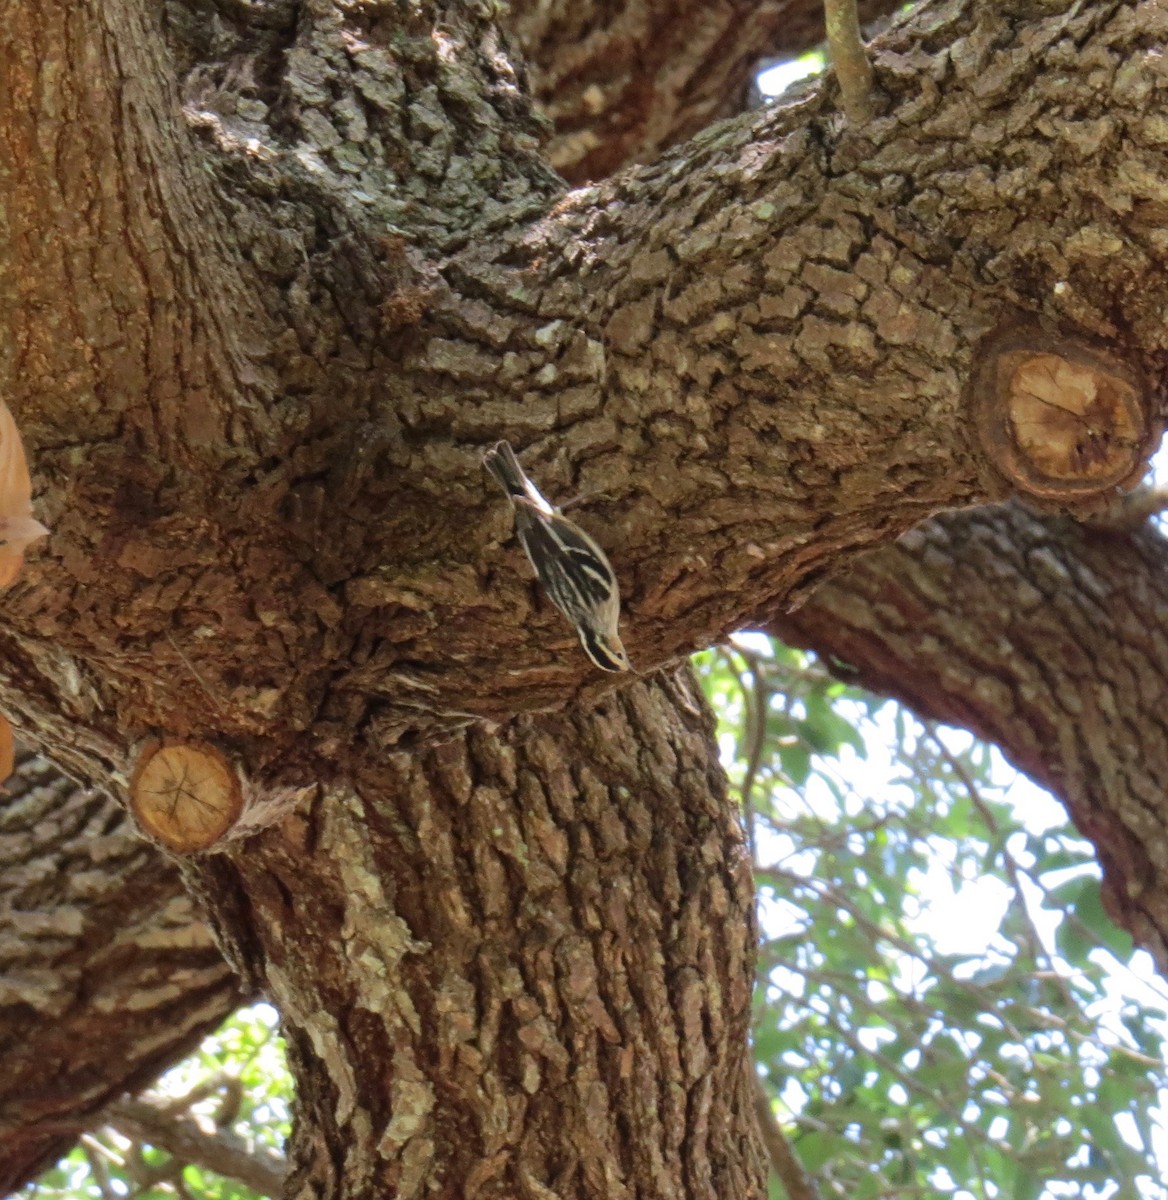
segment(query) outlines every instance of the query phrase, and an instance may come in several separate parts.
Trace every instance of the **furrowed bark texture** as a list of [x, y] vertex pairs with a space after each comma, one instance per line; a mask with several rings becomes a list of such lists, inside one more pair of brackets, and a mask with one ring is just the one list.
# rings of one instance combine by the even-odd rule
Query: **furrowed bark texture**
[[[435, 30], [425, 4], [402, 26], [391, 8], [270, 5], [226, 23], [210, 47], [168, 10], [194, 149], [184, 129], [168, 129], [175, 156], [202, 156], [230, 222], [225, 244], [164, 246], [155, 259], [207, 277], [182, 293], [192, 329], [214, 350], [226, 311], [252, 315], [235, 282], [242, 275], [276, 333], [243, 367], [201, 372], [221, 385], [233, 419], [186, 440], [173, 429], [216, 404], [163, 402], [140, 372], [121, 365], [127, 338], [84, 336], [83, 387], [45, 349], [10, 385], [45, 480], [54, 539], [8, 604], [5, 668], [20, 721], [83, 770], [128, 774], [127, 745], [158, 731], [226, 744], [260, 782], [327, 776], [342, 745], [377, 754], [475, 717], [550, 706], [575, 693], [589, 668], [557, 614], [538, 604], [509, 538], [508, 511], [477, 465], [483, 444], [509, 433], [553, 497], [588, 496], [580, 516], [611, 552], [622, 581], [633, 660], [644, 670], [759, 616], [846, 559], [942, 507], [976, 503], [1009, 489], [982, 451], [962, 396], [985, 332], [1025, 310], [1082, 337], [1105, 337], [1160, 396], [1168, 298], [1156, 197], [1168, 184], [1151, 102], [1164, 84], [1142, 42], [1168, 26], [1163, 6], [1096, 5], [1018, 25], [995, 10], [950, 4], [888, 34], [879, 75], [893, 114], [850, 134], [825, 95], [715, 128], [653, 165], [566, 197], [539, 160], [531, 121], [495, 28], [473, 5]], [[14, 35], [15, 76], [27, 100], [56, 79], [65, 94], [30, 110], [47, 124], [79, 88], [78, 119], [122, 85], [115, 62], [41, 73], [36, 50], [150, 40], [127, 0], [85, 41], [83, 9]], [[107, 312], [120, 296], [108, 273], [67, 275], [50, 240], [18, 237], [12, 279], [60, 281], [80, 312]], [[159, 437], [130, 469], [121, 440], [101, 446], [106, 390]], [[8, 181], [26, 217], [61, 209], [52, 161]], [[155, 225], [145, 203], [115, 209], [131, 248]], [[117, 242], [119, 227], [94, 229], [73, 217], [69, 244]], [[100, 138], [85, 149], [99, 179], [122, 161]], [[158, 193], [168, 230], [199, 223]], [[158, 311], [183, 311], [172, 279], [160, 280]], [[136, 338], [146, 359], [162, 335], [145, 323]], [[71, 396], [67, 433], [60, 418], [54, 393]], [[174, 107], [158, 88], [156, 119]]]
[[41, 759], [25, 755], [7, 787], [9, 795], [0, 806], [0, 1196], [19, 1188], [68, 1150], [96, 1112], [125, 1090], [134, 1090], [193, 1049], [243, 998], [234, 976], [182, 888], [177, 870], [137, 835], [124, 811], [106, 796], [80, 789]]
[[[741, 113], [762, 60], [794, 58], [824, 41], [823, 0], [703, 0], [681, 3], [669, 0], [513, 0], [505, 20], [517, 36], [531, 69], [532, 94], [555, 127], [545, 149], [550, 162], [573, 184], [601, 178], [632, 162], [646, 162], [718, 119]], [[897, 8], [886, 0], [863, 0], [856, 6], [865, 25]]]
[[713, 128], [651, 165], [570, 194], [540, 152], [541, 131], [491, 4], [293, 2], [9, 4], [0, 13], [0, 199], [8, 238], [0, 270], [0, 386], [26, 437], [51, 538], [4, 600], [0, 669], [6, 712], [77, 774], [122, 788], [149, 738], [211, 745], [261, 801], [322, 780], [328, 792], [246, 846], [187, 866], [233, 959], [282, 1006], [300, 1085], [297, 1194], [419, 1194], [432, 1180], [463, 1196], [755, 1196], [762, 1182], [743, 1068], [751, 971], [749, 886], [704, 718], [684, 682], [597, 683], [563, 623], [530, 586], [502, 499], [478, 466], [483, 446], [507, 435], [553, 499], [584, 496], [574, 515], [612, 554], [626, 600], [626, 641], [642, 671], [753, 621], [934, 511], [1008, 496], [1018, 485], [985, 448], [967, 394], [991, 332], [1029, 320], [1042, 336], [1106, 345], [1160, 409], [1168, 347], [1162, 44], [1168, 33], [1165, 4], [928, 5], [885, 37], [874, 68], [889, 110], [858, 133], [842, 127], [831, 89]]
[[762, 1162], [750, 1103], [748, 1034], [754, 951], [753, 890], [740, 828], [718, 762], [711, 717], [687, 667], [560, 716], [520, 719], [494, 736], [479, 729], [419, 755], [394, 755], [358, 775], [355, 794], [331, 796], [235, 852], [190, 863], [185, 869], [217, 908], [224, 942], [242, 971], [263, 978], [285, 1017], [298, 1093], [289, 1196], [445, 1196], [607, 1200], [624, 1196], [742, 1200], [764, 1194]]
[[[866, 557], [775, 626], [782, 637], [850, 663], [846, 678], [902, 700], [922, 717], [954, 722], [998, 743], [1015, 764], [1059, 795], [1101, 853], [1107, 898], [1116, 919], [1155, 955], [1164, 971], [1165, 866], [1161, 796], [1168, 771], [1168, 746], [1154, 717], [1168, 667], [1159, 632], [1165, 600], [1155, 582], [1165, 577], [1165, 544], [1151, 529], [1134, 534], [1057, 522], [1011, 506], [991, 511], [941, 517], [889, 548]], [[157, 894], [118, 874], [76, 900], [79, 923], [100, 928], [110, 911], [135, 914], [120, 921], [143, 929], [156, 919], [163, 926], [177, 902], [178, 878], [161, 870]], [[54, 1024], [37, 1018], [23, 1032], [25, 1067], [54, 1063], [56, 1055], [40, 1051], [46, 1037], [74, 1046], [81, 1025], [59, 1032]], [[89, 1067], [113, 1093], [122, 1085], [123, 1047], [104, 1033], [87, 1045], [110, 1052]], [[9, 1127], [1, 1177], [9, 1190], [36, 1173], [38, 1161], [22, 1175], [12, 1174], [15, 1145], [24, 1146]], [[198, 971], [179, 971], [171, 980], [177, 992], [202, 994]], [[1153, 713], [1152, 721], [1101, 719], [1109, 710]], [[43, 1083], [34, 1072], [22, 1076], [22, 1091], [39, 1095]], [[147, 938], [173, 957], [165, 930]], [[73, 1012], [95, 999], [87, 992], [74, 998]], [[72, 1139], [64, 1133], [53, 1140], [62, 1153]], [[13, 1122], [16, 1105], [4, 1109], [6, 1122]], [[38, 828], [53, 818], [37, 810]], [[76, 790], [61, 788], [57, 795], [72, 799]], [[6, 960], [3, 977], [8, 983], [13, 964]], [[1076, 647], [1067, 666], [1066, 644]], [[84, 873], [91, 884], [97, 866]]]
[[853, 565], [846, 577], [823, 586], [800, 611], [778, 618], [772, 626], [781, 637], [848, 664], [847, 677], [902, 700], [920, 715], [963, 726], [998, 744], [1015, 765], [1063, 799], [1079, 831], [1095, 845], [1104, 873], [1104, 897], [1112, 917], [1152, 953], [1161, 972], [1168, 974], [1168, 731], [1164, 716], [1168, 691], [1168, 542], [1153, 528], [1127, 532], [1040, 519], [1019, 504], [933, 520]]

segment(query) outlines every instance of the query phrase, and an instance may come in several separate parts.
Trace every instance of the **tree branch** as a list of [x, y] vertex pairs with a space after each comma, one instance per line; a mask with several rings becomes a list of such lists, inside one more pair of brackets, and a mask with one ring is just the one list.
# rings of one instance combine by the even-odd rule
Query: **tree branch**
[[821, 1200], [819, 1191], [812, 1178], [808, 1175], [775, 1116], [765, 1087], [756, 1073], [752, 1073], [753, 1081], [753, 1105], [772, 1170], [779, 1179], [788, 1200]]
[[937, 518], [892, 545], [856, 562], [845, 577], [824, 584], [801, 610], [777, 618], [771, 625], [782, 638], [849, 665], [846, 677], [903, 701], [921, 716], [963, 726], [999, 745], [1014, 764], [1062, 798], [1080, 832], [1094, 843], [1104, 871], [1104, 898], [1112, 917], [1152, 953], [1162, 971], [1168, 968], [1168, 828], [1160, 798], [1168, 789], [1168, 739], [1158, 707], [1147, 702], [1168, 688], [1168, 642], [1157, 633], [1168, 601], [1168, 543], [1151, 527], [1127, 535], [1038, 517], [1018, 504]]
[[[620, 0], [617, 4], [592, 0], [512, 0], [505, 22], [519, 39], [532, 72], [532, 91], [542, 110], [554, 121], [555, 131], [545, 149], [551, 162], [573, 184], [599, 179], [632, 162], [648, 162], [716, 120], [741, 113], [761, 61], [791, 59], [821, 44], [825, 36], [822, 0]], [[860, 0], [860, 18], [865, 25], [895, 10], [894, 0]]]
[[[483, 442], [509, 435], [554, 500], [584, 491], [598, 497], [578, 512], [620, 574], [633, 659], [643, 671], [720, 637], [812, 586], [826, 570], [940, 509], [976, 504], [1034, 481], [1011, 473], [1021, 451], [1066, 450], [1057, 465], [1107, 493], [1147, 455], [1159, 420], [1150, 403], [1163, 378], [1168, 276], [1149, 267], [1136, 287], [1128, 274], [1160, 229], [1132, 199], [1131, 157], [1160, 161], [1144, 107], [1116, 110], [1089, 157], [1075, 140], [1110, 91], [1056, 60], [1068, 44], [1124, 67], [1123, 86], [1160, 87], [1161, 78], [1107, 3], [1018, 21], [995, 6], [950, 5], [940, 26], [910, 17], [886, 36], [891, 114], [852, 136], [823, 93], [717, 127], [653, 165], [566, 197], [524, 141], [529, 120], [485, 16], [449, 25], [433, 5], [421, 4], [411, 51], [458, 101], [406, 114], [393, 89], [404, 67], [376, 38], [365, 6], [311, 8], [245, 71], [187, 63], [186, 113], [237, 230], [269, 230], [249, 253], [250, 286], [279, 330], [266, 361], [287, 404], [251, 404], [246, 383], [224, 389], [240, 419], [236, 441], [213, 423], [194, 440], [229, 458], [191, 492], [183, 444], [158, 442], [144, 483], [103, 440], [101, 405], [57, 414], [45, 379], [13, 377], [20, 405], [76, 433], [86, 448], [41, 460], [71, 512], [13, 594], [0, 640], [11, 712], [79, 775], [129, 777], [138, 744], [160, 734], [225, 746], [256, 787], [258, 809], [279, 789], [313, 783], [336, 769], [338, 744], [375, 759], [406, 740], [441, 736], [469, 720], [555, 706], [595, 677], [559, 616], [537, 598], [511, 545], [507, 514], [478, 468]], [[983, 144], [968, 135], [970, 121], [991, 121], [1011, 96], [1033, 107], [1035, 118], [1010, 127], [1008, 153], [1022, 190], [986, 194]], [[1104, 337], [1114, 373], [1065, 371], [1079, 408], [1047, 403], [1018, 354], [1051, 364], [1073, 350], [1086, 360]], [[22, 192], [22, 278], [52, 276], [63, 237], [39, 237], [31, 201], [58, 184], [47, 165]], [[960, 35], [979, 62], [921, 90], [916, 46]], [[230, 287], [188, 325], [213, 330], [245, 303]], [[68, 606], [80, 571], [102, 598], [102, 612], [80, 621]], [[395, 163], [355, 197], [353, 159]], [[491, 133], [480, 152], [460, 138], [467, 104]], [[1053, 139], [1038, 128], [1071, 107], [1084, 121]], [[1003, 348], [986, 335], [995, 326], [1032, 338], [1029, 348]], [[898, 166], [903, 148], [925, 136], [936, 154]], [[66, 718], [60, 698], [78, 690], [89, 699]], [[1051, 439], [1035, 411], [1063, 423]], [[359, 101], [362, 137], [347, 140]], [[174, 402], [186, 421], [205, 406]], [[86, 352], [104, 364], [106, 341]]]
[[872, 119], [875, 112], [872, 68], [864, 47], [855, 0], [824, 0], [825, 24], [830, 56], [842, 94], [844, 109], [850, 122], [860, 126]]
[[277, 1197], [281, 1195], [287, 1166], [283, 1156], [260, 1144], [252, 1148], [229, 1129], [218, 1129], [212, 1134], [205, 1133], [192, 1119], [175, 1116], [146, 1101], [123, 1099], [104, 1109], [103, 1120], [132, 1140], [147, 1143], [170, 1154], [181, 1163], [198, 1165], [240, 1182], [262, 1195]]
[[0, 811], [0, 941], [4, 964], [0, 1000], [0, 1195], [17, 1189], [69, 1150], [87, 1119], [114, 1096], [152, 1081], [158, 1073], [187, 1054], [244, 999], [237, 983], [181, 887], [176, 870], [136, 836], [125, 813], [107, 797], [80, 789], [36, 757], [23, 753]]

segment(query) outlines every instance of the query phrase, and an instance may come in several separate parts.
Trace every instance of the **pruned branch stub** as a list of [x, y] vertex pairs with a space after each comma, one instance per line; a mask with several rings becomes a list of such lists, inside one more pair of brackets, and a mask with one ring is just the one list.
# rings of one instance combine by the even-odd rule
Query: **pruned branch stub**
[[971, 388], [980, 441], [989, 458], [1015, 491], [1042, 500], [1065, 504], [1111, 494], [1116, 488], [1134, 485], [1142, 475], [1158, 429], [1151, 417], [1147, 388], [1140, 372], [1113, 350], [1053, 335], [1035, 326], [994, 335], [984, 343]]
[[210, 847], [235, 825], [242, 813], [243, 795], [239, 775], [222, 752], [210, 744], [195, 742], [152, 743], [142, 752], [132, 778], [130, 789], [130, 807], [141, 828], [175, 852], [190, 853]]

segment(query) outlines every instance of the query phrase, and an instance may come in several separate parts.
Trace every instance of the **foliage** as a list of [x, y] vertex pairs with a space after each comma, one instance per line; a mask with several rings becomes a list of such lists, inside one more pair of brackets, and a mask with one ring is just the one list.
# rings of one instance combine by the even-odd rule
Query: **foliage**
[[[742, 802], [755, 861], [763, 929], [754, 1045], [773, 1112], [825, 1200], [945, 1196], [1018, 1199], [1163, 1196], [1150, 1146], [1156, 1087], [1164, 1085], [1165, 990], [1132, 983], [1130, 939], [1104, 913], [1092, 848], [1060, 818], [1054, 826], [1017, 804], [998, 755], [965, 735], [920, 724], [903, 710], [838, 681], [813, 657], [755, 635], [698, 656], [696, 666], [719, 717], [722, 755]], [[240, 1012], [155, 1089], [174, 1108], [278, 1149], [287, 1132], [290, 1083], [274, 1033], [275, 1013], [264, 1005]], [[255, 1193], [198, 1165], [182, 1165], [107, 1128], [90, 1135], [29, 1194], [58, 1197], [198, 1197], [251, 1200]]]
[[1164, 1196], [1152, 1151], [1152, 1108], [1164, 1074], [1165, 990], [1144, 986], [1117, 1000], [1115, 980], [1130, 979], [1131, 941], [1104, 914], [1092, 848], [1065, 823], [1045, 828], [1006, 795], [1002, 760], [966, 735], [921, 724], [902, 710], [838, 681], [815, 658], [753, 635], [698, 657], [698, 668], [721, 722], [724, 760], [742, 799], [755, 861], [763, 926], [754, 1049], [776, 1116], [823, 1197], [973, 1196], [1036, 1200], [1040, 1197]]
[[[191, 1115], [211, 1138], [219, 1131], [231, 1130], [254, 1152], [259, 1145], [280, 1151], [290, 1129], [289, 1108], [292, 1086], [277, 1028], [278, 1016], [270, 1006], [261, 1004], [238, 1011], [201, 1045], [198, 1051], [159, 1079], [147, 1098], [176, 1119]], [[146, 1200], [177, 1196], [201, 1200], [257, 1200], [257, 1192], [201, 1164], [181, 1161], [160, 1149], [129, 1137], [118, 1129], [116, 1112], [110, 1123], [84, 1135], [71, 1153], [24, 1192], [28, 1197]]]

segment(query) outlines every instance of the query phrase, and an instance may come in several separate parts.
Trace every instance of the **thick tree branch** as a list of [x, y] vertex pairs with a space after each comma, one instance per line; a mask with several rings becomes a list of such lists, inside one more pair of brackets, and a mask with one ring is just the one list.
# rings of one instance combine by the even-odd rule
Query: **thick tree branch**
[[[646, 162], [718, 119], [741, 113], [761, 59], [793, 58], [824, 41], [823, 0], [579, 0], [512, 0], [506, 20], [518, 37], [531, 70], [533, 95], [556, 128], [545, 150], [552, 164], [574, 184], [602, 178], [632, 162]], [[889, 0], [861, 0], [860, 19], [866, 24], [898, 7]]]
[[68, 1150], [93, 1114], [120, 1092], [142, 1086], [189, 1051], [243, 1000], [238, 985], [182, 890], [176, 871], [135, 835], [124, 812], [108, 798], [79, 789], [39, 759], [24, 755], [0, 809], [0, 1195], [17, 1189]]
[[[6, 83], [0, 101], [0, 205], [5, 215], [5, 241], [0, 263], [0, 389], [21, 427], [43, 498], [38, 509], [56, 537], [40, 547], [35, 575], [25, 576], [32, 601], [20, 636], [6, 638], [3, 670], [16, 709], [46, 671], [71, 678], [74, 697], [85, 696], [83, 724], [58, 705], [37, 710], [34, 732], [81, 776], [105, 785], [107, 767], [125, 754], [117, 697], [132, 669], [110, 642], [141, 598], [141, 575], [156, 576], [163, 562], [211, 562], [217, 471], [269, 425], [261, 346], [271, 340], [252, 289], [182, 118], [154, 5], [123, 2], [99, 6], [7, 4], [0, 31]], [[71, 636], [63, 637], [53, 618], [71, 608]]]
[[1079, 830], [1094, 843], [1104, 870], [1104, 898], [1113, 917], [1153, 954], [1161, 971], [1168, 971], [1168, 819], [1162, 799], [1168, 788], [1168, 735], [1159, 698], [1168, 690], [1168, 641], [1159, 633], [1168, 604], [1168, 543], [1152, 528], [1129, 534], [1040, 519], [1017, 504], [977, 513], [953, 514], [927, 523], [898, 542], [856, 562], [844, 578], [825, 584], [802, 609], [773, 622], [780, 636], [847, 664], [847, 677], [902, 700], [921, 715], [966, 727], [999, 745], [1014, 764], [1062, 798]]
[[[967, 392], [989, 331], [1036, 313], [1032, 342], [1085, 345], [1101, 338], [1156, 406], [1162, 386], [1168, 284], [1154, 265], [1160, 224], [1141, 201], [1157, 187], [1158, 141], [1144, 102], [1163, 82], [1138, 44], [1158, 20], [1135, 31], [1119, 4], [1017, 20], [993, 6], [959, 5], [906, 22], [885, 38], [882, 83], [894, 105], [859, 136], [837, 129], [823, 95], [717, 128], [653, 166], [563, 198], [509, 123], [526, 130], [523, 104], [486, 21], [424, 26], [436, 14], [423, 5], [408, 44], [426, 69], [408, 67], [369, 8], [320, 8], [275, 33], [253, 72], [187, 63], [187, 107], [239, 230], [272, 228], [249, 244], [255, 286], [283, 330], [268, 364], [280, 381], [280, 413], [220, 472], [191, 542], [160, 485], [137, 507], [118, 494], [81, 504], [10, 604], [9, 677], [21, 722], [92, 772], [97, 762], [128, 778], [132, 747], [110, 742], [111, 720], [134, 743], [161, 731], [214, 744], [263, 787], [309, 783], [332, 770], [339, 743], [375, 753], [470, 719], [559, 704], [591, 675], [559, 617], [538, 602], [511, 548], [506, 513], [477, 466], [483, 443], [510, 434], [555, 499], [586, 493], [579, 519], [599, 535], [621, 575], [633, 659], [643, 670], [720, 636], [934, 509], [978, 503], [1016, 487], [971, 420]], [[1092, 467], [1108, 444], [1141, 458], [1155, 428], [1096, 427], [1090, 387], [1065, 441], [1073, 469]], [[52, 698], [81, 685], [107, 715], [67, 737]], [[110, 610], [76, 622], [60, 607], [77, 571], [93, 575]], [[468, 103], [492, 133], [479, 153], [459, 130]], [[1028, 119], [984, 140], [1010, 102], [1027, 105]], [[1004, 407], [998, 429], [1020, 439], [1032, 426]], [[1094, 56], [1116, 65], [1108, 90], [1085, 65]], [[109, 552], [96, 556], [91, 530], [102, 529]]]

